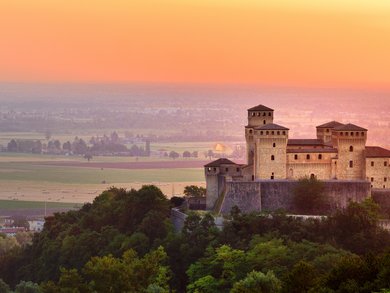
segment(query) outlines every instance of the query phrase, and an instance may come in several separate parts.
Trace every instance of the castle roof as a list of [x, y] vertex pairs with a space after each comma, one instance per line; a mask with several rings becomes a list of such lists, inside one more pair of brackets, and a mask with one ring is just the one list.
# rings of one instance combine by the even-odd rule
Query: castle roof
[[361, 127], [350, 123], [347, 124], [343, 125], [333, 128], [335, 129], [333, 130], [340, 131], [367, 131], [367, 129]]
[[341, 123], [336, 121], [332, 121], [318, 126], [315, 128], [333, 128], [345, 125]]
[[384, 148], [376, 146], [366, 146], [366, 157], [371, 158], [390, 158], [390, 150], [388, 150]]
[[224, 158], [220, 158], [205, 165], [204, 167], [218, 167], [222, 165], [237, 165], [237, 164], [228, 159]]
[[274, 110], [265, 106], [261, 104], [259, 105], [248, 109], [248, 111], [274, 111]]
[[272, 123], [268, 123], [270, 124], [266, 124], [255, 128], [257, 130], [289, 130], [289, 129], [280, 125]]
[[313, 146], [320, 146], [324, 145], [324, 142], [322, 140], [318, 139], [288, 139], [288, 145], [301, 146], [305, 145], [308, 146], [308, 145]]

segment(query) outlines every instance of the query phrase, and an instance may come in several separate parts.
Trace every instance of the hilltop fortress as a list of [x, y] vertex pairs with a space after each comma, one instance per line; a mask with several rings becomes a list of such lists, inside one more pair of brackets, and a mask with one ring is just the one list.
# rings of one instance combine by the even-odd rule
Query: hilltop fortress
[[326, 191], [333, 200], [334, 207], [344, 207], [349, 200], [360, 201], [371, 195], [372, 189], [382, 189], [390, 191], [390, 150], [375, 146], [366, 146], [367, 136], [367, 129], [353, 124], [345, 124], [335, 121], [330, 122], [317, 126], [317, 139], [289, 139], [289, 128], [274, 123], [274, 110], [262, 105], [248, 109], [248, 124], [245, 129], [247, 156], [247, 165], [237, 164], [227, 159], [220, 159], [205, 165], [205, 172], [207, 187], [207, 208], [224, 213], [228, 212], [233, 205], [239, 206], [243, 211], [260, 210], [274, 210], [291, 206], [294, 185], [298, 179], [305, 177], [314, 177], [325, 182]]

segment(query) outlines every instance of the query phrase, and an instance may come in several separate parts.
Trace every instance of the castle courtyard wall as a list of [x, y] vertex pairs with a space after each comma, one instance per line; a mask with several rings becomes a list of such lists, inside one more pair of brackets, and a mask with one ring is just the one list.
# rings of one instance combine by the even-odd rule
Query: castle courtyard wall
[[[270, 212], [282, 209], [285, 210], [291, 210], [293, 207], [293, 199], [294, 189], [298, 182], [293, 180], [261, 180], [252, 182], [226, 182], [226, 191], [224, 200], [221, 207], [221, 214], [228, 214], [233, 206], [238, 206], [242, 212], [262, 211], [266, 211]], [[360, 202], [371, 195], [370, 183], [365, 181], [344, 181], [332, 180], [330, 181], [323, 181], [325, 186], [325, 194], [329, 196], [331, 200], [331, 205], [332, 209], [341, 208], [345, 208], [349, 201], [353, 201]]]

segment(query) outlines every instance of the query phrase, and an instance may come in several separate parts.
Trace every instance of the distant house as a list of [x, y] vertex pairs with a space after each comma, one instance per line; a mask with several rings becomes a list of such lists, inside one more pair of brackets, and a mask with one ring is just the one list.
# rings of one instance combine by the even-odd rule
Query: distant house
[[14, 227], [10, 228], [0, 228], [0, 233], [7, 235], [8, 237], [13, 236], [14, 236], [18, 233], [20, 232], [24, 232], [27, 230], [23, 227]]
[[12, 226], [12, 225], [14, 221], [10, 216], [1, 216], [0, 219], [0, 227], [8, 227]]
[[205, 210], [206, 208], [206, 197], [186, 197], [186, 201], [188, 206], [188, 209], [193, 210]]
[[30, 231], [37, 232], [41, 232], [43, 229], [45, 221], [44, 219], [35, 219], [33, 220], [28, 220], [29, 228]]

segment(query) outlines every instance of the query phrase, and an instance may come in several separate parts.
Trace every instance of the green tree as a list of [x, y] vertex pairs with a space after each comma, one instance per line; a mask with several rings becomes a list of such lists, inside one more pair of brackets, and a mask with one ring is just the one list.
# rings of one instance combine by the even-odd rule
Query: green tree
[[206, 194], [206, 190], [204, 187], [193, 185], [188, 185], [190, 186], [185, 186], [184, 190], [184, 194], [187, 196], [194, 197], [204, 197]]
[[329, 200], [324, 192], [325, 187], [323, 183], [314, 177], [310, 178], [303, 178], [298, 181], [294, 189], [293, 194], [293, 202], [295, 210], [300, 213], [309, 214], [322, 214], [329, 211]]
[[235, 283], [230, 293], [277, 293], [281, 291], [281, 284], [280, 280], [276, 277], [272, 271], [269, 271], [265, 274], [261, 272], [252, 271], [242, 280]]
[[0, 293], [11, 293], [9, 286], [1, 279], [0, 280]]
[[26, 282], [25, 281], [21, 281], [17, 286], [16, 284], [15, 293], [41, 293], [43, 292], [39, 285], [30, 281]]
[[174, 151], [170, 151], [169, 156], [169, 158], [175, 159], [179, 157], [180, 156], [179, 153], [178, 153]]
[[292, 269], [292, 270], [288, 272], [285, 280], [285, 284], [286, 292], [297, 293], [301, 293], [308, 292], [311, 288], [315, 286], [318, 281], [318, 277], [319, 275], [314, 266], [309, 263], [305, 261], [301, 261], [296, 263]]

